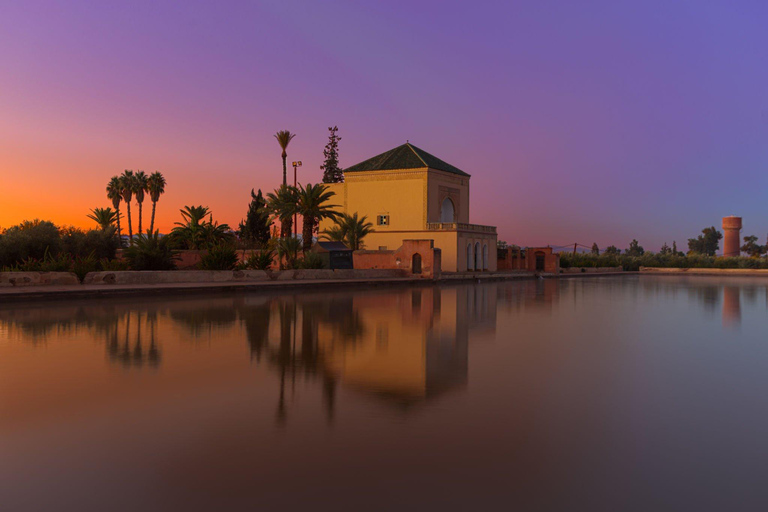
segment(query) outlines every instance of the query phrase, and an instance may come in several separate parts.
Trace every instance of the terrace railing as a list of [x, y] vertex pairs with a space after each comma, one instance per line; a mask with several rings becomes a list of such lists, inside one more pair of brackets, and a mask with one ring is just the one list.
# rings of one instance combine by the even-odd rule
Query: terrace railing
[[490, 226], [480, 225], [461, 223], [427, 223], [427, 230], [446, 231], [465, 231], [487, 233], [496, 233], [496, 226]]

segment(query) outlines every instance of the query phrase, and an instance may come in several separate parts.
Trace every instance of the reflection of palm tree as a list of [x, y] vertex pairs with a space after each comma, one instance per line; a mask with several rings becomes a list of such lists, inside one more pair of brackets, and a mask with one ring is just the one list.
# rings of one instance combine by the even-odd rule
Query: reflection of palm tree
[[150, 345], [148, 351], [148, 361], [151, 366], [156, 367], [159, 365], [160, 359], [160, 353], [156, 341], [157, 313], [153, 311], [148, 314], [148, 320], [150, 323]]
[[261, 360], [261, 355], [268, 342], [268, 338], [270, 321], [270, 301], [266, 304], [254, 307], [242, 307], [239, 311], [239, 315], [243, 320], [248, 344], [250, 349], [251, 359], [256, 358], [257, 362]]

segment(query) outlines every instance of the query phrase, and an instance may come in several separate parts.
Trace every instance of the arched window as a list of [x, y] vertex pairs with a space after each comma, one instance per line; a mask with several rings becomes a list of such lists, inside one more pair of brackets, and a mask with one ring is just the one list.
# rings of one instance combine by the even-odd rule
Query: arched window
[[475, 253], [474, 264], [475, 262], [474, 269], [475, 271], [481, 270], [482, 260], [481, 250], [479, 242], [475, 242]]
[[484, 245], [483, 246], [483, 270], [488, 270], [488, 255], [489, 257], [488, 249], [488, 245], [486, 244]]
[[466, 266], [467, 264], [467, 271], [472, 271], [474, 267], [473, 258], [473, 251], [471, 241], [467, 246], [466, 257], [467, 261]]
[[451, 223], [455, 222], [455, 207], [453, 202], [450, 198], [446, 197], [441, 205], [440, 218], [440, 223]]

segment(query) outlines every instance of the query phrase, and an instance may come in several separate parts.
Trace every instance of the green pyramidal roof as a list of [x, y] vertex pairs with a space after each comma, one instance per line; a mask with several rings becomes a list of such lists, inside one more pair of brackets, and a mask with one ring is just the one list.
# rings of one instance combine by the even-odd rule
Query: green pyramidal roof
[[405, 169], [421, 169], [426, 167], [467, 177], [471, 176], [461, 170], [426, 152], [416, 147], [409, 143], [406, 143], [393, 149], [345, 169], [344, 172], [356, 172]]

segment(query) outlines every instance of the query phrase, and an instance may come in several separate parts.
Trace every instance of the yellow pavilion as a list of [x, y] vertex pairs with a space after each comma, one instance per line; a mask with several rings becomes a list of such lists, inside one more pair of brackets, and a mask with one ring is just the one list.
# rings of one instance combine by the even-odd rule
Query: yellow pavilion
[[[394, 250], [402, 245], [403, 240], [433, 240], [435, 247], [441, 249], [443, 272], [472, 271], [493, 271], [497, 269], [496, 246], [497, 236], [496, 227], [471, 224], [469, 216], [470, 207], [469, 174], [409, 143], [400, 146], [345, 169], [345, 182], [328, 185], [336, 195], [333, 199], [342, 213], [364, 215], [374, 224], [374, 231], [365, 238], [365, 248], [369, 250]], [[326, 220], [320, 226], [321, 231], [330, 227], [334, 223]]]

